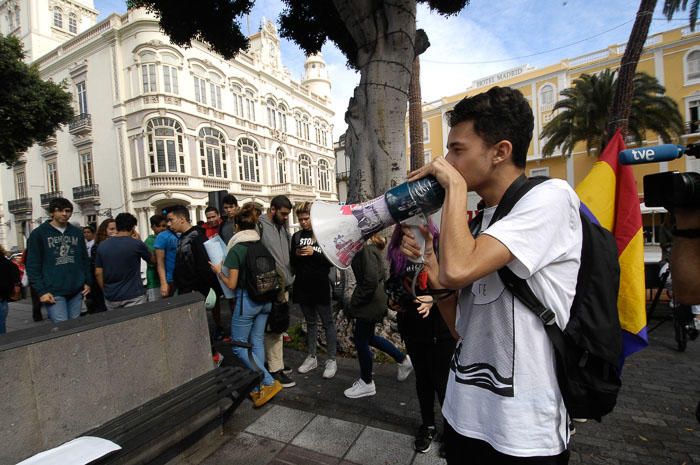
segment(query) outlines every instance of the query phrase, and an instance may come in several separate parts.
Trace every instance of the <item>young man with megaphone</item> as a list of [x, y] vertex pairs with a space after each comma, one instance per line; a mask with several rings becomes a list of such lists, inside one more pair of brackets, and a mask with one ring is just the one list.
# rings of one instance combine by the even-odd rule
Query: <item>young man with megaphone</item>
[[[433, 175], [446, 191], [440, 230], [439, 257], [435, 257], [429, 233], [423, 228], [425, 243], [424, 257], [431, 287], [459, 290], [439, 303], [440, 312], [458, 340], [450, 371], [443, 413], [447, 421], [445, 435], [448, 464], [467, 463], [521, 463], [525, 456], [530, 464], [568, 464], [568, 417], [556, 379], [554, 351], [541, 321], [505, 288], [497, 273], [500, 268], [507, 267], [528, 283], [541, 302], [556, 313], [556, 324], [565, 328], [575, 292], [582, 242], [578, 197], [565, 181], [552, 179], [539, 184], [522, 197], [507, 216], [490, 225], [498, 204], [516, 181], [522, 179], [533, 128], [532, 110], [523, 95], [515, 89], [494, 87], [487, 92], [461, 100], [448, 115], [450, 128], [446, 156], [409, 174], [409, 182]], [[473, 236], [467, 223], [467, 190], [475, 191], [486, 203], [481, 226]], [[411, 228], [405, 227], [402, 250], [408, 257], [418, 257], [421, 252]]]

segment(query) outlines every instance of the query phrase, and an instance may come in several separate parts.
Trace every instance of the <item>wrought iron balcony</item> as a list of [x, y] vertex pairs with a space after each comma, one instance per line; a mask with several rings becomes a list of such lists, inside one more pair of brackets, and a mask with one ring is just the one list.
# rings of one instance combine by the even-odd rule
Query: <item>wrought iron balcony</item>
[[88, 112], [75, 116], [69, 124], [69, 132], [74, 135], [77, 135], [86, 133], [91, 132], [92, 129], [91, 116]]
[[99, 198], [99, 187], [96, 183], [91, 185], [85, 185], [73, 187], [73, 198], [76, 202], [79, 201], [83, 201], [94, 200]]
[[42, 207], [45, 207], [49, 205], [50, 201], [56, 198], [60, 197], [64, 196], [63, 195], [62, 191], [51, 191], [53, 192], [43, 193], [45, 194], [40, 194], [40, 202]]
[[28, 212], [31, 213], [32, 209], [32, 199], [27, 197], [23, 198], [8, 201], [8, 209], [10, 213], [15, 214]]
[[336, 175], [336, 180], [339, 181], [344, 181], [349, 179], [350, 172], [349, 171], [345, 171], [343, 172], [337, 172]]

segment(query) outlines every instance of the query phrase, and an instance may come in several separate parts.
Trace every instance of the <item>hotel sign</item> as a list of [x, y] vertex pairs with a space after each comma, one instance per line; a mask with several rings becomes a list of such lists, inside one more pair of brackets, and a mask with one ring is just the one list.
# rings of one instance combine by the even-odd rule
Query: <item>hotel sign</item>
[[521, 65], [521, 66], [500, 72], [484, 78], [474, 81], [473, 85], [477, 88], [489, 85], [495, 83], [499, 81], [510, 79], [520, 75], [531, 68], [527, 65]]

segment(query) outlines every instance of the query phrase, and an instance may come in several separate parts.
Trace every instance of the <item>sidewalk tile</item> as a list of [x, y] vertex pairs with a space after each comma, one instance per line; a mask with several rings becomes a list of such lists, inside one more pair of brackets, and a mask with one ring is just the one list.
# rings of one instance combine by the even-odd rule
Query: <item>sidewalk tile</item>
[[222, 447], [204, 461], [201, 465], [266, 465], [284, 448], [285, 444], [262, 437], [242, 432], [234, 438], [223, 443]]
[[437, 442], [433, 442], [430, 450], [426, 453], [417, 453], [411, 465], [446, 465], [446, 460], [439, 457], [438, 453], [440, 445], [441, 444]]
[[285, 407], [276, 405], [252, 424], [244, 431], [286, 443], [288, 443], [304, 428], [315, 415], [311, 413]]
[[289, 445], [279, 453], [268, 465], [337, 465], [340, 460], [337, 458], [322, 454], [306, 449], [291, 445]]
[[345, 457], [349, 461], [365, 465], [409, 465], [414, 457], [413, 440], [411, 436], [379, 429], [367, 426]]
[[319, 415], [312, 420], [292, 442], [293, 445], [316, 451], [317, 452], [340, 458], [344, 456], [357, 437], [359, 436], [364, 426], [359, 424]]

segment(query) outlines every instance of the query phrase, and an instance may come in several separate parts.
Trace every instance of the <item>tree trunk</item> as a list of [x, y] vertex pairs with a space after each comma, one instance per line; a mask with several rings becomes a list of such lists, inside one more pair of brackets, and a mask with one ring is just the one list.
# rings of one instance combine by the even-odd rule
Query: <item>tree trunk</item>
[[422, 102], [420, 80], [420, 65], [419, 56], [426, 51], [430, 44], [426, 33], [421, 29], [416, 31], [415, 47], [414, 47], [416, 55], [413, 62], [411, 79], [409, 91], [409, 128], [410, 150], [410, 169], [415, 170], [424, 165], [424, 152], [422, 118]]
[[376, 197], [392, 187], [405, 181], [406, 170], [405, 153], [405, 126], [406, 106], [413, 62], [416, 55], [414, 47], [416, 32], [416, 0], [395, 0], [391, 2], [376, 0], [362, 0], [350, 2], [343, 0], [332, 0], [358, 48], [357, 62], [361, 79], [350, 101], [345, 117], [348, 127], [346, 135], [346, 151], [352, 166], [349, 182], [348, 204]]
[[628, 123], [634, 89], [634, 77], [637, 65], [646, 40], [657, 0], [642, 0], [621, 62], [612, 105], [609, 114], [607, 136], [605, 143], [609, 140], [618, 128], [622, 131], [623, 138], [627, 133]]

